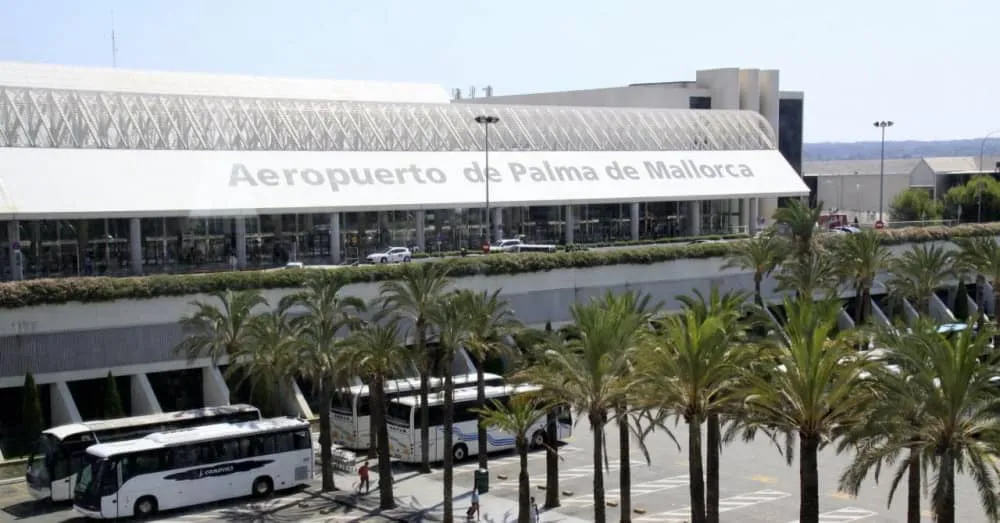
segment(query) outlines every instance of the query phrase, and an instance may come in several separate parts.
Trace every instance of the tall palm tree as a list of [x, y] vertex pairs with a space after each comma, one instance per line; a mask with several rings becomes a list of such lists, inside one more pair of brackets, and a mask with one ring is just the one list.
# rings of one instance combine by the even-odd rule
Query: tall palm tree
[[740, 366], [729, 359], [734, 356], [728, 349], [727, 324], [730, 318], [712, 315], [703, 318], [694, 310], [686, 309], [679, 314], [665, 318], [663, 327], [650, 336], [648, 343], [637, 357], [636, 406], [648, 412], [658, 412], [657, 424], [662, 424], [667, 416], [681, 416], [688, 425], [688, 454], [692, 523], [705, 523], [707, 519], [705, 483], [702, 453], [702, 425], [710, 413], [718, 414], [729, 399], [736, 378], [740, 376]]
[[777, 340], [770, 355], [778, 365], [770, 374], [746, 372], [743, 378], [746, 382], [746, 416], [754, 423], [788, 433], [796, 433], [799, 441], [800, 511], [799, 520], [803, 523], [817, 523], [819, 515], [818, 452], [826, 443], [835, 439], [840, 432], [862, 423], [871, 406], [873, 394], [867, 393], [871, 386], [863, 377], [873, 363], [867, 359], [852, 357], [856, 354], [843, 333], [835, 334], [841, 306], [839, 300], [831, 299], [814, 302], [806, 297], [784, 300], [787, 313], [786, 336]]
[[[885, 389], [884, 400], [872, 414], [868, 441], [861, 445], [853, 462], [841, 481], [847, 491], [856, 493], [869, 472], [892, 460], [904, 452], [915, 451], [938, 470], [933, 482], [931, 502], [938, 523], [955, 523], [955, 473], [967, 472], [976, 484], [982, 505], [991, 521], [1000, 518], [1000, 505], [995, 494], [1000, 480], [1000, 469], [993, 460], [1000, 450], [1000, 419], [995, 415], [1000, 402], [992, 382], [998, 371], [998, 358], [991, 348], [991, 332], [974, 329], [974, 322], [970, 322], [965, 330], [951, 336], [940, 335], [933, 329], [923, 329], [920, 334], [906, 337], [905, 343], [893, 348], [902, 371], [898, 373], [887, 373], [879, 379]], [[913, 466], [907, 458], [893, 476], [893, 491], [901, 479], [904, 469]], [[908, 521], [920, 521], [919, 504], [916, 513], [910, 512]], [[915, 419], [900, 418], [900, 412], [914, 415]], [[910, 403], [918, 397], [917, 409]]]
[[251, 398], [264, 398], [263, 409], [268, 416], [280, 416], [283, 410], [282, 400], [296, 370], [296, 356], [302, 345], [295, 328], [290, 322], [287, 313], [289, 303], [285, 299], [275, 311], [258, 315], [252, 318], [248, 325], [249, 333], [249, 342], [232, 355], [229, 366], [226, 370], [226, 379], [236, 388], [245, 383], [249, 384]]
[[428, 339], [432, 325], [428, 318], [429, 312], [445, 293], [449, 283], [448, 278], [449, 266], [443, 263], [408, 264], [401, 269], [398, 279], [387, 281], [381, 285], [379, 293], [383, 306], [412, 321], [414, 325], [416, 359], [420, 373], [420, 401], [421, 473], [430, 473], [429, 448], [429, 410], [428, 401], [430, 390], [430, 378], [435, 369], [437, 359], [428, 348]]
[[[509, 353], [511, 349], [507, 342], [522, 326], [507, 302], [499, 297], [500, 289], [491, 293], [462, 290], [456, 299], [460, 300], [469, 321], [465, 347], [474, 360], [477, 377], [477, 408], [482, 409], [486, 407], [485, 388], [485, 364], [489, 357]], [[485, 425], [478, 424], [478, 460], [480, 469], [488, 469], [488, 449], [487, 430]]]
[[814, 249], [789, 260], [782, 265], [781, 270], [776, 274], [777, 286], [778, 291], [793, 291], [797, 296], [808, 297], [812, 298], [818, 294], [824, 297], [836, 296], [837, 290], [837, 267], [832, 257], [824, 250]]
[[871, 289], [879, 273], [887, 268], [891, 259], [891, 255], [887, 248], [883, 245], [879, 234], [872, 229], [861, 233], [844, 235], [832, 250], [833, 258], [842, 279], [851, 284], [854, 289], [857, 303], [855, 309], [855, 324], [859, 325], [866, 321], [869, 315], [871, 300]]
[[[745, 307], [748, 297], [746, 293], [741, 291], [722, 293], [717, 288], [713, 288], [707, 297], [697, 290], [691, 296], [683, 295], [677, 297], [678, 301], [695, 314], [700, 324], [713, 316], [720, 319], [726, 328], [725, 347], [729, 353], [724, 359], [729, 363], [742, 357], [745, 346], [740, 343], [745, 337], [746, 329], [750, 322], [743, 321], [742, 314], [750, 311], [752, 320], [754, 310], [746, 311]], [[720, 476], [720, 458], [722, 443], [722, 424], [719, 410], [707, 410], [706, 423], [707, 427], [706, 434], [706, 518], [708, 523], [719, 523]], [[727, 407], [725, 410], [732, 411], [736, 410]]]
[[955, 254], [942, 246], [930, 243], [911, 245], [909, 249], [891, 261], [890, 266], [891, 276], [887, 284], [891, 296], [898, 300], [903, 299], [911, 300], [918, 313], [928, 316], [931, 298], [937, 289], [950, 279], [955, 273], [953, 263]]
[[380, 496], [380, 510], [392, 510], [396, 505], [393, 492], [388, 430], [386, 422], [387, 400], [385, 386], [386, 380], [403, 372], [410, 367], [412, 354], [402, 342], [403, 338], [398, 317], [389, 317], [386, 321], [373, 323], [353, 334], [343, 350], [341, 359], [352, 374], [366, 378], [371, 396], [371, 425], [375, 432], [376, 450], [378, 462], [378, 484]]
[[596, 300], [572, 305], [570, 311], [574, 327], [567, 332], [567, 342], [561, 346], [549, 347], [545, 354], [545, 363], [522, 371], [520, 378], [542, 386], [554, 403], [569, 405], [579, 414], [587, 417], [593, 436], [593, 468], [594, 522], [606, 523], [603, 461], [605, 444], [604, 427], [608, 421], [608, 413], [627, 400], [625, 383], [622, 378], [630, 368], [633, 342], [637, 334], [645, 325], [637, 326], [633, 309], [620, 306], [610, 310], [604, 300]]
[[993, 237], [957, 238], [954, 243], [960, 248], [956, 256], [956, 260], [961, 268], [975, 272], [990, 283], [993, 288], [994, 313], [997, 329], [1000, 330], [1000, 285], [1000, 245]]
[[764, 306], [761, 287], [763, 280], [771, 274], [784, 260], [789, 243], [772, 232], [768, 232], [759, 237], [736, 243], [723, 269], [735, 268], [753, 271], [754, 291], [755, 302], [760, 306]]
[[816, 247], [815, 234], [821, 213], [822, 202], [815, 208], [810, 208], [806, 202], [799, 200], [790, 200], [785, 206], [777, 209], [772, 216], [778, 228], [785, 228], [791, 236], [793, 244], [792, 257], [800, 258], [810, 253]]
[[247, 346], [250, 342], [250, 323], [254, 316], [254, 310], [259, 306], [266, 306], [267, 302], [257, 290], [232, 291], [226, 290], [214, 292], [210, 295], [220, 304], [202, 301], [194, 301], [189, 304], [196, 308], [192, 313], [183, 317], [180, 321], [186, 337], [176, 348], [177, 352], [183, 354], [191, 361], [203, 357], [209, 357], [215, 365], [222, 359], [231, 356]]
[[528, 471], [529, 432], [554, 406], [542, 403], [530, 394], [520, 394], [515, 396], [506, 404], [495, 400], [491, 400], [488, 408], [477, 409], [480, 415], [480, 424], [514, 435], [516, 451], [519, 457], [518, 492], [518, 523], [528, 523], [530, 519], [530, 481]]
[[322, 491], [330, 491], [335, 489], [332, 464], [331, 411], [332, 395], [338, 386], [344, 386], [349, 378], [339, 360], [340, 350], [344, 345], [341, 336], [362, 325], [358, 314], [366, 310], [366, 304], [359, 298], [339, 294], [345, 284], [332, 273], [320, 272], [305, 282], [304, 289], [288, 297], [288, 303], [304, 310], [304, 314], [294, 319], [293, 324], [298, 330], [302, 348], [296, 356], [299, 367], [299, 375], [312, 383], [320, 400], [320, 436], [322, 480]]
[[[470, 291], [457, 291], [444, 297], [429, 311], [428, 318], [437, 329], [437, 338], [441, 361], [449, 363], [453, 361], [457, 352], [467, 345], [471, 321], [465, 308], [464, 294]], [[453, 488], [454, 474], [453, 465], [457, 447], [454, 443], [454, 381], [452, 372], [445, 372], [444, 377], [442, 429], [443, 435], [442, 455], [443, 481], [443, 507], [445, 523], [453, 523]]]

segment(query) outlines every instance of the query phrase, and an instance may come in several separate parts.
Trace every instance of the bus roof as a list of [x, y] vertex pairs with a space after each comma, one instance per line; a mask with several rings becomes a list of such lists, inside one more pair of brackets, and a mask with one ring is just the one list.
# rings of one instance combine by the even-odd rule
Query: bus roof
[[[534, 385], [508, 385], [504, 386], [485, 387], [486, 398], [488, 399], [511, 394], [517, 394], [541, 390], [541, 387]], [[455, 389], [453, 397], [453, 401], [457, 402], [473, 400], [477, 398], [477, 389], [473, 388], [466, 389]], [[419, 395], [411, 395], [394, 399], [393, 401], [407, 406], [414, 407], [420, 405], [420, 399]], [[444, 393], [442, 391], [429, 395], [428, 406], [434, 406], [444, 404]]]
[[289, 417], [284, 417], [237, 423], [223, 423], [151, 434], [143, 438], [93, 445], [88, 448], [87, 452], [100, 458], [106, 458], [116, 455], [176, 446], [210, 440], [230, 438], [257, 433], [287, 429], [309, 429], [309, 422], [301, 419]]
[[130, 417], [107, 420], [99, 420], [63, 425], [48, 429], [43, 432], [60, 440], [76, 434], [114, 430], [135, 426], [150, 425], [161, 423], [177, 422], [186, 420], [252, 411], [258, 411], [256, 407], [244, 404], [213, 407]]
[[[419, 390], [420, 382], [420, 377], [413, 377], [387, 381], [385, 385], [386, 390], [392, 391], [392, 390], [415, 391]], [[476, 373], [468, 373], [453, 376], [453, 383], [457, 386], [463, 386], [477, 383], [478, 377]], [[369, 386], [366, 384], [353, 386], [347, 389], [351, 395], [369, 395]], [[439, 387], [443, 386], [443, 378], [433, 377], [429, 380], [431, 387]], [[504, 379], [500, 375], [485, 373], [483, 379], [487, 381], [500, 380]]]

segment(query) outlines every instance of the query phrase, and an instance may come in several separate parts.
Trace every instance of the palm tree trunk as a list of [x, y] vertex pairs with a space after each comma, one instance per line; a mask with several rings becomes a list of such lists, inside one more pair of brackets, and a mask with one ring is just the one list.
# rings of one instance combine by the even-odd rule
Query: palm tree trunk
[[631, 523], [631, 487], [630, 432], [625, 410], [624, 406], [620, 406], [617, 410], [618, 425], [619, 433], [619, 461], [620, 465], [619, 472], [619, 495], [620, 523]]
[[369, 441], [367, 455], [368, 459], [373, 459], [377, 457], [377, 433], [374, 422], [374, 412], [375, 408], [374, 404], [375, 398], [374, 392], [370, 394], [373, 402], [374, 403], [370, 406], [372, 414], [372, 422], [369, 428]]
[[702, 462], [701, 420], [695, 416], [688, 419], [688, 430], [689, 434], [688, 443], [689, 465], [689, 489], [691, 505], [691, 523], [706, 523], [704, 472]]
[[546, 418], [547, 444], [549, 448], [546, 451], [546, 494], [544, 507], [547, 509], [553, 509], [560, 506], [559, 488], [559, 457], [557, 449], [558, 427], [557, 428], [558, 418], [554, 410], [550, 410], [547, 414]]
[[907, 510], [907, 523], [920, 523], [921, 519], [921, 481], [920, 458], [918, 449], [911, 448], [908, 460]]
[[426, 326], [424, 318], [417, 318], [416, 325], [418, 335], [417, 344], [417, 357], [424, 362], [420, 378], [420, 421], [421, 457], [420, 474], [427, 474], [431, 472], [430, 464], [429, 447], [429, 404], [430, 384], [430, 356], [427, 352], [426, 341]]
[[332, 456], [331, 417], [330, 413], [332, 406], [332, 395], [326, 383], [322, 383], [319, 390], [321, 400], [319, 417], [320, 421], [319, 441], [320, 445], [321, 459], [322, 490], [323, 492], [335, 490]]
[[603, 412], [598, 411], [589, 413], [589, 420], [593, 436], [593, 452], [592, 456], [594, 472], [593, 487], [594, 509], [594, 523], [606, 523], [606, 512], [604, 486], [603, 452], [604, 440], [604, 419]]
[[518, 481], [518, 523], [529, 523], [530, 503], [530, 481], [528, 471], [528, 447], [525, 435], [518, 435], [516, 447], [520, 462]]
[[871, 285], [867, 285], [862, 288], [862, 298], [861, 309], [862, 313], [861, 316], [860, 323], [868, 322], [871, 312]]
[[762, 284], [763, 274], [759, 271], [755, 271], [754, 276], [754, 297], [755, 301], [758, 306], [763, 307], [764, 305], [761, 288]]
[[934, 501], [937, 523], [955, 523], [955, 458], [953, 453], [949, 450], [945, 450], [941, 455], [940, 470], [938, 481], [944, 483], [938, 486], [942, 492], [942, 496]]
[[454, 480], [453, 461], [453, 416], [454, 412], [453, 379], [451, 372], [445, 372], [443, 416], [443, 446], [442, 451], [443, 461], [442, 465], [443, 471], [443, 523], [453, 523], [454, 519], [453, 500], [453, 484]]
[[[478, 458], [479, 469], [488, 470], [488, 448], [487, 429], [484, 425], [480, 423], [477, 428]], [[486, 404], [485, 392], [484, 363], [479, 357], [474, 357], [477, 376], [477, 408], [481, 410], [485, 408]]]
[[799, 523], [818, 523], [819, 517], [818, 470], [818, 457], [819, 437], [812, 435], [800, 434], [799, 474], [800, 478], [800, 508]]
[[718, 414], [710, 414], [707, 419], [706, 458], [706, 523], [719, 523], [720, 475], [721, 429], [721, 423]]
[[[1000, 326], [1000, 281], [993, 281], [994, 297], [994, 320], [999, 328]], [[996, 337], [994, 337], [994, 343], [996, 343]]]
[[373, 380], [372, 389], [372, 397], [374, 401], [372, 407], [372, 433], [376, 434], [376, 443], [375, 447], [377, 456], [378, 478], [378, 484], [381, 510], [390, 510], [396, 507], [394, 499], [391, 463], [388, 432], [387, 426], [385, 422], [386, 416], [386, 403], [383, 377], [380, 376]]

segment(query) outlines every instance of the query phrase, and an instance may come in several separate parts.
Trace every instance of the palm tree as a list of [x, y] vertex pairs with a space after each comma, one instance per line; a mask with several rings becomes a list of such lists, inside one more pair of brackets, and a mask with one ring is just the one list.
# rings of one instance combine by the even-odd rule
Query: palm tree
[[569, 405], [579, 414], [586, 414], [593, 436], [593, 465], [594, 469], [593, 492], [596, 523], [606, 523], [603, 462], [604, 454], [604, 427], [608, 420], [607, 413], [627, 401], [625, 384], [622, 377], [630, 370], [632, 349], [636, 335], [646, 325], [639, 325], [634, 310], [620, 305], [609, 310], [605, 300], [593, 300], [587, 303], [572, 305], [570, 311], [574, 327], [567, 332], [568, 341], [561, 346], [549, 347], [545, 354], [545, 364], [526, 369], [519, 377], [543, 387], [553, 403]]
[[[1000, 470], [992, 459], [1000, 452], [1000, 421], [995, 414], [1000, 402], [992, 382], [997, 374], [999, 361], [992, 349], [990, 332], [975, 329], [971, 321], [964, 330], [952, 336], [939, 335], [932, 327], [904, 338], [906, 343], [893, 347], [893, 354], [900, 363], [901, 373], [887, 373], [879, 379], [885, 390], [882, 401], [871, 417], [868, 440], [861, 445], [854, 461], [841, 480], [846, 491], [856, 492], [871, 469], [877, 471], [883, 463], [890, 463], [900, 454], [909, 451], [932, 463], [937, 472], [932, 489], [931, 504], [938, 523], [955, 523], [955, 473], [967, 472], [976, 484], [982, 504], [990, 520], [1000, 519], [1000, 507], [995, 493], [1000, 479]], [[906, 459], [893, 476], [893, 491], [899, 482], [905, 469], [914, 467], [910, 459]], [[919, 505], [910, 508], [909, 521], [920, 521]]]
[[295, 328], [289, 321], [287, 311], [290, 305], [287, 300], [283, 300], [275, 311], [256, 316], [248, 323], [249, 335], [249, 342], [232, 355], [229, 366], [226, 370], [226, 377], [235, 389], [245, 383], [249, 383], [251, 398], [264, 398], [263, 406], [267, 416], [279, 416], [283, 410], [282, 399], [295, 371], [295, 356], [302, 347]]
[[784, 260], [787, 249], [787, 242], [772, 232], [769, 232], [759, 237], [736, 243], [723, 269], [737, 268], [741, 270], [752, 270], [754, 282], [754, 298], [757, 305], [764, 306], [762, 294], [762, 281], [772, 273]]
[[[463, 290], [447, 295], [428, 311], [428, 320], [437, 327], [437, 338], [441, 361], [449, 363], [453, 361], [457, 352], [467, 345], [471, 321], [465, 308], [466, 294], [473, 291]], [[443, 439], [442, 454], [443, 482], [443, 500], [444, 522], [449, 523], [453, 521], [453, 503], [454, 459], [458, 448], [454, 443], [454, 385], [453, 372], [444, 372], [443, 409], [442, 423]]]
[[811, 298], [819, 294], [825, 297], [830, 297], [836, 295], [837, 287], [837, 267], [832, 257], [823, 250], [815, 249], [800, 255], [785, 262], [776, 276], [778, 291], [792, 291], [798, 296]]
[[222, 359], [231, 356], [250, 344], [250, 331], [249, 326], [254, 315], [254, 309], [268, 304], [258, 291], [253, 290], [233, 291], [229, 289], [215, 292], [211, 294], [221, 305], [200, 301], [194, 301], [190, 303], [197, 310], [179, 320], [186, 336], [176, 349], [178, 353], [185, 354], [189, 361], [208, 356], [215, 365]]
[[778, 365], [770, 374], [746, 372], [743, 378], [746, 382], [746, 416], [751, 423], [789, 433], [797, 433], [799, 444], [800, 507], [799, 522], [817, 523], [819, 516], [818, 453], [820, 448], [843, 431], [862, 423], [872, 403], [873, 394], [867, 393], [871, 386], [863, 377], [873, 363], [869, 359], [853, 357], [855, 353], [843, 334], [835, 334], [841, 306], [839, 300], [829, 299], [816, 302], [806, 297], [785, 300], [787, 315], [786, 334], [772, 348], [770, 355]]
[[893, 259], [890, 264], [891, 277], [886, 285], [897, 300], [906, 299], [911, 300], [918, 313], [928, 316], [930, 300], [936, 290], [954, 275], [955, 271], [953, 265], [954, 253], [939, 245], [928, 243], [912, 246], [901, 255]]
[[341, 359], [353, 374], [365, 378], [368, 383], [371, 397], [371, 425], [376, 433], [376, 448], [378, 463], [378, 484], [380, 495], [380, 510], [390, 510], [396, 507], [393, 493], [388, 430], [386, 423], [386, 413], [387, 401], [385, 384], [388, 379], [405, 371], [412, 363], [412, 354], [402, 342], [403, 334], [400, 329], [398, 317], [390, 317], [386, 321], [373, 323], [353, 334], [343, 351]]
[[807, 203], [800, 200], [790, 200], [786, 206], [777, 209], [774, 213], [773, 218], [777, 226], [785, 228], [791, 236], [793, 244], [792, 257], [800, 258], [812, 252], [816, 245], [815, 234], [821, 213], [822, 202], [815, 208], [810, 208]]
[[488, 408], [477, 409], [480, 416], [480, 424], [515, 436], [515, 447], [519, 457], [520, 465], [518, 479], [518, 523], [528, 523], [530, 519], [530, 481], [528, 471], [529, 432], [554, 406], [541, 403], [537, 398], [529, 394], [520, 394], [513, 397], [511, 401], [505, 404], [495, 400], [491, 400]]
[[337, 336], [362, 324], [357, 315], [366, 310], [365, 302], [356, 297], [339, 295], [344, 285], [333, 273], [322, 272], [306, 281], [304, 290], [291, 295], [287, 302], [304, 309], [304, 314], [294, 319], [293, 324], [298, 330], [302, 346], [296, 357], [300, 376], [311, 382], [320, 400], [320, 436], [322, 479], [322, 491], [329, 491], [335, 488], [333, 476], [331, 425], [330, 415], [333, 391], [339, 386], [343, 386], [349, 378], [339, 360], [343, 340]]
[[855, 309], [855, 324], [859, 325], [866, 321], [869, 315], [871, 299], [871, 289], [879, 273], [888, 267], [891, 258], [891, 254], [881, 241], [880, 235], [872, 229], [856, 234], [849, 234], [842, 237], [842, 241], [837, 244], [832, 251], [834, 261], [843, 280], [850, 283], [854, 289], [857, 303]]
[[429, 311], [441, 298], [447, 289], [449, 265], [441, 263], [405, 265], [401, 270], [398, 279], [384, 282], [381, 286], [379, 293], [383, 306], [408, 319], [413, 322], [416, 336], [416, 359], [420, 373], [420, 401], [421, 473], [430, 473], [429, 448], [429, 410], [428, 401], [430, 390], [430, 378], [435, 369], [436, 358], [429, 352], [427, 343], [431, 324], [428, 319]]
[[[490, 357], [511, 352], [507, 340], [522, 327], [507, 302], [499, 297], [500, 289], [492, 293], [468, 291], [461, 291], [457, 299], [461, 300], [461, 305], [468, 317], [469, 325], [465, 347], [474, 360], [477, 376], [477, 408], [482, 409], [486, 407], [485, 392], [485, 363]], [[480, 469], [488, 469], [488, 443], [486, 426], [479, 424], [478, 431], [478, 460]]]
[[978, 237], [974, 238], [959, 238], [954, 241], [959, 248], [956, 260], [962, 268], [975, 272], [983, 278], [989, 281], [993, 289], [994, 312], [997, 328], [1000, 329], [1000, 284], [1000, 245], [993, 237]]

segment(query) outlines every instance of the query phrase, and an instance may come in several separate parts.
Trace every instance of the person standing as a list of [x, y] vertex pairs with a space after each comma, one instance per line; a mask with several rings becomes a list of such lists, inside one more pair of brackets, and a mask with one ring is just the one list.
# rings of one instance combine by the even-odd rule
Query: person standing
[[362, 486], [365, 490], [365, 494], [369, 493], [370, 489], [370, 471], [369, 462], [366, 461], [358, 470], [359, 477], [358, 492], [361, 493]]
[[538, 506], [534, 497], [530, 497], [529, 520], [530, 523], [539, 523], [540, 519], [540, 514]]

